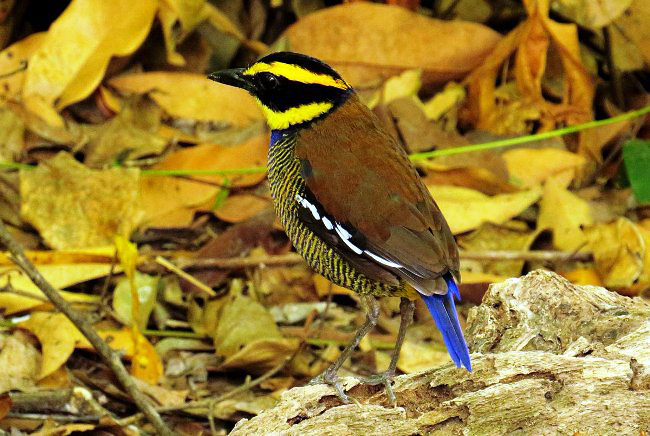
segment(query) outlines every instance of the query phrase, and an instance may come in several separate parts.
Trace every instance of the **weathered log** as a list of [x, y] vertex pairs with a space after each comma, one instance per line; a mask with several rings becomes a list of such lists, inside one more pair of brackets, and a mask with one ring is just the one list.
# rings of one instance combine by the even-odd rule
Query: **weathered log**
[[552, 434], [637, 435], [650, 429], [650, 306], [641, 300], [624, 297], [599, 287], [573, 285], [554, 273], [539, 270], [520, 278], [492, 285], [480, 305], [470, 311], [467, 334], [474, 368], [472, 374], [449, 365], [418, 373], [396, 377], [394, 388], [397, 398], [397, 407], [390, 406], [382, 389], [358, 384], [355, 379], [345, 378], [345, 385], [360, 404], [342, 405], [330, 387], [323, 385], [301, 387], [288, 390], [276, 406], [249, 420], [240, 421], [231, 434], [241, 435], [277, 433], [285, 435], [368, 435], [459, 434], [482, 435], [506, 434], [545, 435]]

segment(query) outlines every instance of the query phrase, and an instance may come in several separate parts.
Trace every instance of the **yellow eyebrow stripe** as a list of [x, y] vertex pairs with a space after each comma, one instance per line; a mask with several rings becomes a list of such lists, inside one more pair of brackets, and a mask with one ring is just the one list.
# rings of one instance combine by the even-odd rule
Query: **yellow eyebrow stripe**
[[269, 72], [278, 76], [284, 77], [291, 80], [309, 84], [318, 84], [333, 87], [344, 90], [349, 88], [345, 81], [337, 79], [325, 74], [319, 74], [300, 67], [296, 65], [280, 62], [273, 62], [270, 64], [262, 62], [258, 62], [253, 65], [242, 74], [247, 75], [253, 75], [262, 72]]
[[333, 107], [333, 103], [312, 103], [291, 108], [283, 112], [276, 112], [267, 107], [260, 102], [260, 105], [266, 118], [269, 127], [274, 130], [281, 130], [316, 118], [328, 112]]

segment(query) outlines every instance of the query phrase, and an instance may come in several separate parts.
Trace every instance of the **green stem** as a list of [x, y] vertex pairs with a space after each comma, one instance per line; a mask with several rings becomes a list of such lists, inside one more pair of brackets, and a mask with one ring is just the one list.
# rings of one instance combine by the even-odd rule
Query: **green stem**
[[[484, 143], [412, 154], [409, 156], [412, 161], [416, 161], [438, 157], [473, 152], [506, 147], [557, 137], [577, 132], [633, 119], [650, 113], [650, 105], [640, 109], [632, 111], [607, 119], [589, 122], [552, 131]], [[219, 170], [141, 170], [141, 174], [145, 176], [221, 176], [251, 174], [260, 174], [267, 171], [267, 167], [251, 167], [249, 168], [242, 168]], [[34, 169], [31, 165], [9, 162], [0, 162], [0, 169]]]
[[169, 337], [187, 338], [196, 339], [205, 339], [209, 336], [193, 332], [184, 331], [162, 330], [146, 330], [146, 329], [142, 331], [142, 334], [146, 336]]

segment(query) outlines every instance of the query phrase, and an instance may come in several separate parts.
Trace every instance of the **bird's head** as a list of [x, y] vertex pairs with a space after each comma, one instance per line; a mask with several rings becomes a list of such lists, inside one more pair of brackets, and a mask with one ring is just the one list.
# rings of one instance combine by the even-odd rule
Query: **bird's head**
[[305, 55], [289, 52], [278, 52], [263, 57], [248, 68], [244, 68], [224, 70], [213, 73], [208, 76], [211, 80], [244, 89], [255, 97], [263, 110], [270, 128], [274, 130], [281, 130], [303, 126], [325, 115], [341, 104], [352, 91], [351, 87], [329, 66], [317, 59]]

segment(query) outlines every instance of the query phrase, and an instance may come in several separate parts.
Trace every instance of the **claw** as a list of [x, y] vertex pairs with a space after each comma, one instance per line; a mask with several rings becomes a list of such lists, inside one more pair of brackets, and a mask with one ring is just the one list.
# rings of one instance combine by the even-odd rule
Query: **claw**
[[350, 397], [345, 393], [337, 375], [336, 370], [332, 370], [332, 368], [328, 368], [328, 369], [318, 376], [309, 381], [309, 385], [322, 384], [327, 384], [333, 387], [336, 391], [338, 398], [345, 404], [350, 404]]
[[384, 373], [362, 378], [358, 378], [362, 383], [370, 385], [376, 385], [383, 384], [385, 388], [386, 394], [391, 404], [395, 407], [397, 404], [395, 395], [392, 387], [392, 383], [394, 376], [394, 371], [389, 370]]

